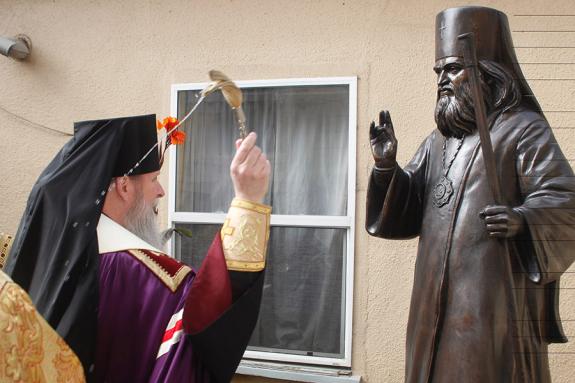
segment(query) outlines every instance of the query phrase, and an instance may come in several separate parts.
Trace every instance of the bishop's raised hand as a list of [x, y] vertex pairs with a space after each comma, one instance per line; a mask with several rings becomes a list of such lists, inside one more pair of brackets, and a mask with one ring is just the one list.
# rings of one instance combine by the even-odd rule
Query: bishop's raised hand
[[245, 139], [236, 141], [236, 153], [230, 166], [230, 173], [234, 187], [236, 197], [254, 202], [261, 203], [268, 190], [269, 180], [271, 169], [270, 163], [266, 156], [256, 144], [257, 135], [252, 131]]
[[396, 162], [397, 144], [397, 140], [395, 136], [392, 122], [388, 111], [381, 111], [379, 115], [379, 125], [376, 126], [374, 120], [370, 125], [370, 141], [372, 153], [375, 162], [375, 166], [382, 169], [389, 169], [394, 167]]

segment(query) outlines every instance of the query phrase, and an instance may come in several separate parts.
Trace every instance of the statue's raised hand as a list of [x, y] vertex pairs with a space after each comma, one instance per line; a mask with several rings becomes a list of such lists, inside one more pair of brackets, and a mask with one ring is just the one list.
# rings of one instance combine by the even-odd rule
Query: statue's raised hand
[[376, 127], [374, 120], [370, 125], [370, 138], [371, 148], [375, 163], [378, 168], [387, 169], [394, 167], [396, 162], [397, 140], [395, 136], [392, 122], [388, 111], [381, 111], [379, 115], [379, 125]]

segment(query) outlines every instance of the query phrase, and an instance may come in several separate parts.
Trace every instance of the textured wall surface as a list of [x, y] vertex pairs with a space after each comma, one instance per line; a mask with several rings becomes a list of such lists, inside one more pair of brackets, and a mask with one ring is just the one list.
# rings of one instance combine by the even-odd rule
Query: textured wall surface
[[[366, 188], [371, 161], [368, 143], [368, 125], [381, 108], [390, 109], [399, 143], [399, 163], [405, 164], [434, 126], [435, 76], [433, 72], [435, 15], [443, 9], [472, 2], [443, 0], [363, 0], [291, 0], [119, 1], [18, 1], [0, 0], [0, 35], [9, 36], [25, 32], [32, 40], [34, 48], [30, 61], [21, 63], [0, 56], [0, 175], [0, 231], [15, 233], [28, 193], [36, 177], [68, 137], [40, 128], [37, 124], [71, 133], [73, 121], [145, 113], [169, 114], [170, 84], [206, 81], [209, 69], [218, 68], [237, 80], [340, 76], [358, 76], [356, 256], [353, 341], [353, 372], [368, 383], [403, 382], [404, 343], [417, 241], [386, 241], [369, 237], [363, 229]], [[575, 66], [560, 63], [575, 63], [575, 32], [520, 32], [525, 31], [575, 30], [575, 4], [572, 0], [491, 0], [482, 3], [508, 13], [518, 57], [534, 91], [547, 114], [567, 158], [575, 159], [575, 129], [560, 129], [575, 126], [575, 107], [575, 80]], [[555, 383], [572, 382], [575, 365], [574, 342], [551, 347], [550, 362]], [[575, 336], [575, 268], [563, 279], [564, 288], [561, 310], [567, 335]], [[235, 382], [279, 382], [241, 376]]]

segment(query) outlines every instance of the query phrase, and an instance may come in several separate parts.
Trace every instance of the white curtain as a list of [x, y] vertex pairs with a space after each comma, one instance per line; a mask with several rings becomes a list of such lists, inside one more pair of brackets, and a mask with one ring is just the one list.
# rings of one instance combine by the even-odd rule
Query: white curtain
[[[244, 108], [249, 129], [258, 132], [258, 143], [273, 164], [270, 190], [264, 202], [273, 206], [273, 214], [302, 215], [301, 225], [305, 227], [306, 215], [320, 215], [339, 216], [347, 214], [348, 139], [349, 94], [347, 85], [303, 86], [244, 89]], [[317, 355], [342, 355], [343, 341], [345, 229], [290, 227], [273, 227], [270, 240], [266, 276], [260, 321], [250, 344], [258, 348]], [[178, 147], [176, 206], [177, 211], [210, 212], [226, 212], [234, 193], [229, 176], [229, 165], [234, 153], [234, 142], [238, 135], [231, 111], [218, 93], [206, 99], [185, 127], [188, 137], [183, 147]], [[186, 260], [188, 251], [203, 252], [211, 238], [197, 239], [186, 244], [184, 239], [179, 246], [181, 259]], [[196, 92], [188, 91], [179, 93], [179, 117], [183, 116], [196, 100]], [[210, 236], [213, 230], [200, 230], [196, 224], [191, 229]]]

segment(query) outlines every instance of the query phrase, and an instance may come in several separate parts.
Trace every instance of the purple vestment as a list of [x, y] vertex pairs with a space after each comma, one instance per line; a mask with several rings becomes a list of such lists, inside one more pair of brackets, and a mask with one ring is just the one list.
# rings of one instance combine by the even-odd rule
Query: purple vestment
[[251, 273], [228, 271], [220, 234], [216, 235], [198, 272], [155, 249], [107, 217], [102, 215], [98, 227], [99, 251], [99, 306], [95, 376], [97, 382], [152, 382], [229, 383], [247, 345], [257, 319], [263, 283], [263, 272]]
[[[194, 302], [186, 302], [192, 288], [196, 273], [187, 267], [164, 255], [160, 255], [140, 250], [132, 250], [100, 254], [100, 299], [98, 323], [98, 341], [96, 363], [96, 374], [98, 382], [210, 382], [210, 375], [194, 352], [189, 337], [183, 330], [183, 308], [187, 304], [186, 311], [194, 315]], [[221, 243], [217, 239], [208, 253], [221, 253]]]

